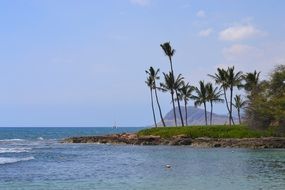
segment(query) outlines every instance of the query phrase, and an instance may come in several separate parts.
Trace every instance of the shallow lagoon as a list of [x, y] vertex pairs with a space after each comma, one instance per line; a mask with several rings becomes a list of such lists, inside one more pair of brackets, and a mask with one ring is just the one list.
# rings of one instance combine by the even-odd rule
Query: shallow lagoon
[[[22, 189], [56, 189], [60, 190], [65, 189], [82, 189], [86, 190], [93, 189], [153, 189], [157, 190], [174, 189], [186, 190], [193, 189], [199, 190], [210, 189], [284, 189], [285, 185], [285, 149], [262, 149], [258, 150], [248, 149], [227, 149], [223, 148], [209, 149], [202, 149], [192, 148], [185, 146], [176, 147], [172, 146], [147, 146], [113, 145], [79, 144], [59, 144], [57, 140], [65, 135], [60, 129], [47, 129], [49, 136], [43, 135], [39, 138], [38, 133], [22, 139], [21, 135], [15, 136], [18, 139], [7, 140], [7, 136], [4, 137], [5, 132], [2, 131], [2, 141], [0, 141], [2, 164], [0, 162], [0, 189], [7, 189], [11, 190]], [[94, 129], [96, 134], [107, 133], [101, 131], [107, 129]], [[4, 162], [6, 158], [14, 158], [14, 162]], [[166, 163], [172, 166], [170, 169], [165, 167]], [[74, 129], [68, 130], [68, 137]], [[57, 138], [50, 138], [53, 136]]]

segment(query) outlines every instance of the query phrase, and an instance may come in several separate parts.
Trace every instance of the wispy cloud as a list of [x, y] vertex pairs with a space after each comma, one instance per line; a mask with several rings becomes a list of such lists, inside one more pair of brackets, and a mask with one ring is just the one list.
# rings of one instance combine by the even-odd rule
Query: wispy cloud
[[213, 29], [211, 28], [206, 28], [208, 29], [201, 30], [198, 34], [199, 36], [204, 37], [208, 37], [213, 31]]
[[206, 12], [203, 10], [199, 10], [196, 14], [197, 17], [202, 18], [206, 17]]
[[141, 6], [146, 6], [150, 4], [150, 0], [130, 0], [131, 3]]
[[261, 31], [256, 28], [250, 24], [245, 24], [247, 25], [238, 25], [229, 27], [223, 30], [219, 33], [219, 37], [221, 40], [228, 41], [235, 41], [247, 39], [258, 36], [262, 35], [264, 32]]
[[226, 59], [234, 59], [238, 57], [241, 57], [251, 55], [258, 55], [259, 52], [257, 48], [256, 47], [243, 44], [235, 44], [231, 46], [223, 49], [223, 54]]

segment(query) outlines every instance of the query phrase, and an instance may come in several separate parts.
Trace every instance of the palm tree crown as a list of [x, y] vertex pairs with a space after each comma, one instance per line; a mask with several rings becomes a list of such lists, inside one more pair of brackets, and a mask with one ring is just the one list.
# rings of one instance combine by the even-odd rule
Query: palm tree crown
[[235, 69], [234, 66], [233, 67], [229, 67], [227, 71], [227, 83], [229, 86], [229, 88], [231, 88], [235, 87], [240, 88], [242, 87], [241, 83], [243, 79], [243, 73], [240, 71], [239, 70], [236, 74], [234, 70]]
[[209, 76], [215, 80], [215, 83], [220, 85], [222, 89], [223, 87], [226, 91], [228, 89], [229, 85], [227, 81], [227, 71], [223, 69], [219, 68], [218, 67], [217, 71], [218, 72], [213, 75], [208, 74], [208, 76]]
[[155, 70], [153, 67], [150, 67], [149, 70], [144, 71], [150, 76], [148, 77], [150, 77], [154, 80], [159, 80], [160, 76], [159, 78], [158, 74], [160, 70], [160, 69]]
[[207, 97], [207, 93], [206, 86], [204, 82], [205, 81], [199, 81], [199, 87], [200, 88], [196, 87], [195, 88], [196, 95], [192, 96], [192, 97], [194, 100], [194, 104], [195, 106], [199, 106], [203, 104], [204, 106], [205, 120], [206, 126], [207, 124], [207, 111], [206, 107]]
[[213, 109], [213, 103], [218, 102], [223, 102], [223, 99], [219, 98], [222, 96], [221, 89], [220, 91], [218, 87], [216, 87], [214, 88], [212, 83], [208, 83], [206, 84], [207, 96], [207, 101], [210, 102], [211, 107], [210, 118], [210, 125], [212, 125], [212, 121]]
[[246, 73], [243, 77], [244, 81], [245, 79], [245, 84], [243, 86], [246, 91], [251, 91], [255, 89], [257, 85], [258, 85], [260, 72], [257, 73], [256, 69], [253, 73]]
[[161, 89], [164, 91], [169, 91], [169, 92], [174, 94], [175, 82], [173, 81], [175, 81], [172, 73], [170, 71], [169, 74], [163, 73], [165, 81], [164, 79], [164, 83], [160, 83]]
[[171, 58], [175, 53], [175, 49], [172, 49], [171, 44], [170, 46], [170, 42], [164, 42], [166, 43], [160, 44], [161, 47], [164, 51], [166, 56], [170, 57]]
[[223, 99], [220, 98], [222, 94], [221, 93], [221, 89], [220, 91], [218, 87], [216, 87], [214, 88], [212, 83], [207, 83], [206, 87], [207, 91], [207, 95], [208, 101], [217, 102], [223, 102]]
[[154, 84], [153, 86], [154, 83], [153, 80], [150, 76], [148, 77], [147, 78], [145, 82], [150, 89], [153, 89]]
[[170, 44], [170, 42], [166, 42], [162, 44], [160, 44], [160, 45], [164, 52], [166, 56], [168, 56], [170, 62], [171, 70], [171, 71], [173, 74], [174, 75], [173, 67], [172, 62], [172, 57], [173, 57], [175, 53], [175, 49], [172, 48]]
[[182, 87], [179, 90], [179, 96], [180, 94], [179, 98], [180, 100], [184, 100], [188, 102], [191, 99], [193, 91], [196, 89], [194, 88], [196, 87], [192, 86], [188, 83], [187, 84], [183, 83]]

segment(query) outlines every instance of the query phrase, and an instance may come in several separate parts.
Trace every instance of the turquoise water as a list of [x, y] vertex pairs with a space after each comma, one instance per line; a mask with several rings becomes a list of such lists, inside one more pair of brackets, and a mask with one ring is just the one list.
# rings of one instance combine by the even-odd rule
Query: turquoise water
[[[228, 189], [285, 189], [285, 149], [260, 150], [246, 149], [227, 149], [223, 148], [211, 149], [202, 149], [183, 146], [178, 147], [168, 146], [142, 146], [120, 145], [80, 144], [60, 144], [58, 140], [68, 136], [81, 135], [97, 135], [118, 132], [135, 131], [139, 128], [121, 128], [117, 129], [105, 128], [0, 128], [0, 190], [43, 190], [47, 189], [62, 190], [71, 190], [112, 189], [121, 190], [142, 189], [169, 190], [177, 189], [181, 190]], [[165, 164], [170, 164], [172, 168], [166, 169]]]

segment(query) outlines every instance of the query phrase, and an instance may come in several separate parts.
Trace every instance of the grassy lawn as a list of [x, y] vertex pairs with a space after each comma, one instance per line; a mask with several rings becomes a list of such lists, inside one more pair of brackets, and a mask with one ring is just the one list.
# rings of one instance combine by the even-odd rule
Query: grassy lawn
[[151, 128], [142, 130], [138, 132], [138, 135], [141, 136], [154, 135], [159, 136], [165, 138], [170, 138], [170, 137], [184, 134], [193, 138], [201, 137], [220, 138], [251, 138], [256, 137], [254, 138], [263, 137], [274, 136], [272, 131], [257, 131], [250, 129], [245, 126], [232, 126], [232, 127], [221, 125], [217, 125], [213, 126], [201, 126], [179, 127], [167, 127]]

